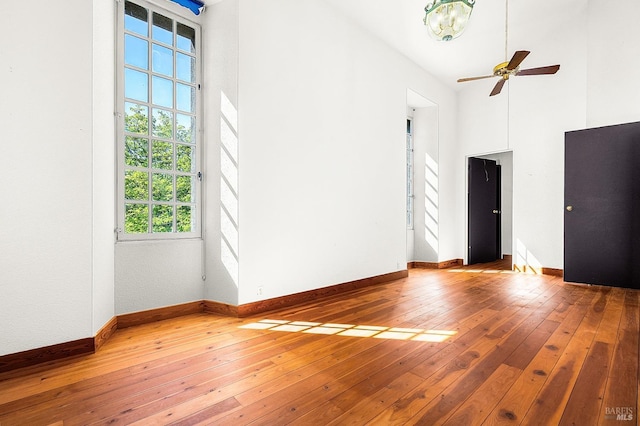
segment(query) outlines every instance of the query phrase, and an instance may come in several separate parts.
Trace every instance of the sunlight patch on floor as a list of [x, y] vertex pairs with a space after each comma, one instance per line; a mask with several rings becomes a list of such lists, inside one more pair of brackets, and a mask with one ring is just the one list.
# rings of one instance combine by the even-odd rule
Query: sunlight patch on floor
[[242, 329], [265, 330], [287, 332], [297, 332], [324, 335], [336, 335], [354, 337], [369, 337], [381, 339], [404, 340], [409, 340], [425, 342], [432, 342], [436, 343], [443, 342], [458, 333], [456, 331], [444, 330], [431, 330], [412, 328], [389, 327], [379, 326], [346, 324], [326, 323], [322, 323], [302, 321], [289, 321], [265, 319], [260, 321], [239, 326]]
[[517, 273], [517, 271], [507, 270], [485, 269], [448, 269], [447, 272], [452, 273], [474, 273], [497, 274], [513, 274]]

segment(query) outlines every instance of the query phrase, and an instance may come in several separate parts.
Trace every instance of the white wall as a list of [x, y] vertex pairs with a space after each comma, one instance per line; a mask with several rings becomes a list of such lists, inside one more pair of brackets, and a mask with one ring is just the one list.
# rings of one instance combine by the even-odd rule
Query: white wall
[[[524, 77], [516, 80], [509, 86], [509, 136], [513, 150], [514, 172], [514, 263], [535, 266], [563, 269], [564, 155], [564, 132], [585, 125], [586, 120], [587, 54], [587, 9], [585, 4], [576, 3], [576, 13], [575, 18], [558, 27], [538, 29], [544, 36], [537, 45], [531, 47], [532, 52], [526, 60], [527, 66], [540, 66], [548, 64], [561, 64], [561, 69], [556, 75]], [[514, 32], [513, 45], [526, 45], [528, 39], [526, 34]], [[514, 7], [525, 7], [514, 3]]]
[[458, 251], [458, 257], [467, 261], [468, 254], [467, 245], [467, 195], [468, 169], [467, 158], [480, 156], [509, 149], [508, 130], [508, 83], [500, 95], [492, 97], [488, 96], [496, 82], [492, 80], [480, 80], [477, 85], [473, 82], [467, 83], [463, 90], [458, 94], [459, 106], [459, 126], [460, 144], [456, 147], [457, 153], [457, 160], [455, 166], [457, 178], [457, 186], [453, 193], [445, 194], [449, 197], [455, 198], [459, 204], [456, 208], [455, 216], [461, 230], [457, 243]]
[[178, 241], [130, 242], [116, 244], [116, 274], [115, 309], [117, 315], [127, 313], [186, 303], [203, 299], [203, 286], [201, 276], [201, 240], [196, 240]]
[[[237, 253], [233, 253], [230, 246], [237, 247], [237, 229], [227, 221], [227, 213], [233, 216], [236, 223], [238, 205], [237, 194], [238, 130], [237, 119], [239, 11], [239, 0], [226, 0], [206, 8], [203, 26], [205, 83], [203, 92], [205, 101], [206, 172], [205, 176], [206, 210], [206, 278], [204, 293], [205, 299], [238, 306], [238, 274]], [[223, 238], [221, 221], [224, 216], [226, 234]], [[225, 165], [225, 176], [222, 178], [222, 160]], [[228, 212], [223, 212], [222, 205], [226, 208]]]
[[424, 262], [439, 262], [439, 221], [440, 213], [438, 209], [439, 193], [438, 140], [438, 107], [434, 105], [427, 107], [415, 108], [413, 113], [414, 147], [414, 249], [413, 256], [410, 260]]
[[[350, 22], [320, 0], [312, 2], [231, 0], [210, 5], [203, 17], [205, 132], [205, 280], [202, 294], [198, 296], [199, 264], [203, 251], [194, 243], [117, 243], [116, 248], [116, 314], [187, 302], [197, 297], [237, 305], [404, 269], [407, 263], [404, 206], [404, 127], [407, 86], [414, 87], [441, 103], [447, 114], [441, 137], [450, 144], [454, 134], [453, 117], [454, 95], [429, 75]], [[166, 260], [177, 254], [182, 261], [169, 265]], [[313, 20], [301, 21], [297, 16], [314, 16]], [[236, 177], [228, 169], [228, 165], [237, 166]], [[228, 186], [235, 194], [230, 204]]]
[[93, 314], [92, 336], [96, 334], [115, 315], [114, 304], [114, 230], [115, 192], [114, 183], [115, 157], [114, 108], [115, 80], [113, 59], [115, 54], [115, 42], [114, 25], [115, 3], [110, 0], [93, 0], [93, 7], [93, 126], [93, 184], [92, 211], [93, 217], [92, 282]]
[[[539, 39], [532, 42], [530, 26], [511, 25], [511, 49], [531, 49], [526, 66], [561, 63], [558, 75], [514, 78], [499, 97], [487, 97], [492, 84], [470, 83], [457, 96], [414, 64], [319, 0], [226, 0], [210, 7], [204, 18], [205, 106], [206, 282], [202, 282], [202, 241], [113, 244], [112, 130], [112, 2], [71, 0], [65, 3], [43, 3], [34, 8], [18, 2], [3, 2], [0, 8], [0, 80], [4, 83], [0, 109], [3, 125], [3, 153], [9, 160], [3, 165], [1, 197], [8, 202], [0, 212], [0, 355], [92, 336], [113, 315], [204, 299], [241, 304], [404, 269], [407, 259], [406, 249], [404, 168], [406, 88], [411, 88], [434, 102], [438, 107], [439, 217], [439, 261], [466, 256], [465, 205], [466, 156], [513, 149], [514, 218], [513, 243], [526, 247], [526, 256], [547, 267], [562, 268], [563, 151], [565, 130], [638, 120], [640, 85], [632, 76], [640, 61], [633, 51], [640, 28], [628, 22], [619, 40], [611, 40], [597, 23], [610, 12], [602, 0], [576, 1], [578, 16], [558, 27], [535, 26]], [[224, 264], [221, 246], [221, 135], [223, 114], [239, 147], [239, 233], [232, 245], [239, 249], [239, 288]], [[237, 122], [220, 108], [227, 101], [238, 114]], [[25, 31], [22, 16], [27, 16], [34, 31]], [[634, 1], [624, 0], [627, 10], [638, 10]], [[604, 19], [630, 19], [631, 13]], [[514, 2], [510, 8], [528, 7]]]
[[[488, 95], [495, 81], [470, 85], [459, 94], [460, 162], [458, 168], [460, 184], [456, 194], [464, 207], [466, 168], [463, 157], [513, 149], [513, 235], [514, 263], [519, 261], [517, 252], [520, 247], [522, 261], [533, 266], [563, 268], [563, 222], [564, 132], [584, 125], [586, 121], [587, 5], [576, 3], [577, 15], [571, 20], [565, 20], [562, 26], [545, 28], [543, 23], [537, 22], [535, 30], [539, 37], [531, 38], [530, 29], [511, 25], [509, 35], [511, 51], [526, 49], [532, 52], [522, 65], [522, 69], [560, 63], [562, 68], [556, 75], [516, 77], [508, 82], [500, 95], [490, 98]], [[509, 5], [515, 15], [522, 12], [515, 9], [531, 7], [525, 3]], [[460, 226], [466, 228], [466, 221], [461, 221]], [[461, 244], [461, 253], [465, 246]]]
[[[239, 111], [240, 143], [240, 281], [239, 304], [396, 271], [406, 267], [405, 158], [406, 88], [411, 87], [438, 103], [442, 102], [447, 113], [453, 111], [453, 94], [412, 63], [363, 31], [321, 1], [276, 0], [272, 1], [243, 0], [240, 5]], [[451, 122], [444, 125], [445, 141], [454, 131]]]
[[637, 71], [640, 67], [640, 55], [638, 55], [638, 41], [640, 37], [640, 27], [637, 22], [637, 18], [640, 13], [640, 2], [632, 0], [623, 0], [616, 3], [616, 7], [610, 7], [610, 3], [605, 0], [588, 0], [588, 51], [587, 64], [588, 68], [587, 105], [587, 127], [595, 127], [640, 121], [640, 81], [637, 77]]
[[0, 9], [0, 79], [2, 86], [0, 101], [0, 119], [2, 123], [2, 151], [3, 155], [0, 222], [0, 355], [11, 353], [92, 336], [92, 208], [92, 61], [92, 3], [82, 0], [70, 0], [65, 2], [39, 2], [37, 6], [23, 2], [1, 2]]
[[[640, 58], [636, 53], [636, 41], [640, 36], [640, 28], [632, 20], [640, 9], [640, 5], [632, 0], [626, 0], [610, 9], [603, 0], [574, 1], [577, 14], [570, 20], [563, 20], [561, 25], [523, 22], [510, 25], [510, 50], [526, 49], [532, 52], [523, 64], [523, 68], [559, 63], [562, 69], [555, 76], [517, 77], [505, 86], [505, 93], [490, 99], [486, 96], [492, 83], [470, 85], [459, 93], [460, 123], [460, 156], [513, 149], [514, 209], [513, 261], [536, 266], [563, 268], [564, 131], [636, 121], [640, 120], [640, 82], [632, 76], [640, 66]], [[531, 7], [524, 2], [510, 4], [515, 16], [520, 8]], [[464, 196], [462, 177], [457, 191], [460, 198]], [[615, 22], [615, 36], [611, 36], [611, 26], [602, 22]], [[461, 162], [457, 172], [460, 177], [466, 176]], [[533, 30], [538, 35], [537, 40], [530, 35]], [[460, 252], [464, 251], [464, 244], [460, 241]], [[465, 221], [459, 219], [461, 226], [466, 226]]]
[[[457, 100], [438, 82], [321, 2], [229, 0], [210, 6], [204, 17], [206, 169], [206, 244], [204, 298], [231, 304], [240, 304], [401, 269], [405, 261], [406, 237], [400, 236], [400, 195], [404, 193], [400, 159], [404, 138], [401, 114], [402, 91], [410, 86], [435, 101], [440, 111], [438, 129], [440, 185], [439, 261], [466, 256], [466, 219], [465, 208], [466, 156], [514, 149], [514, 245], [526, 246], [527, 255], [547, 267], [562, 268], [562, 217], [563, 131], [637, 119], [639, 84], [632, 79], [610, 79], [611, 64], [623, 62], [625, 69], [637, 69], [637, 57], [626, 53], [638, 31], [631, 23], [619, 43], [612, 44], [598, 24], [600, 13], [610, 13], [596, 0], [585, 3], [576, 1], [578, 16], [559, 27], [543, 28], [536, 22], [535, 33], [547, 35], [532, 43], [530, 22], [511, 26], [509, 48], [533, 50], [525, 65], [563, 64], [560, 73], [552, 77], [524, 77], [507, 84], [502, 95], [490, 99], [487, 95], [493, 83], [469, 83], [458, 96], [458, 115], [451, 114]], [[199, 263], [202, 248], [196, 244], [160, 244], [117, 245], [116, 311], [120, 313], [189, 301], [198, 296]], [[240, 117], [231, 134], [239, 148], [239, 215], [233, 219], [241, 225], [225, 237], [237, 251], [240, 264], [229, 266], [221, 224], [221, 177], [219, 167], [225, 156], [220, 138], [230, 128], [221, 129], [221, 103], [225, 98]], [[186, 261], [172, 276], [162, 262], [178, 250], [186, 250]], [[135, 264], [141, 258], [152, 273], [143, 280]], [[512, 8], [529, 7], [513, 3]]]

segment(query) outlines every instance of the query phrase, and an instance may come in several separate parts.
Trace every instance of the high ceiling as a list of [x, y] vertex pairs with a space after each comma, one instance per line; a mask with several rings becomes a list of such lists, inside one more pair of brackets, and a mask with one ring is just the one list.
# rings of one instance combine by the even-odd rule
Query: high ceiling
[[[505, 29], [507, 0], [477, 0], [466, 31], [461, 37], [449, 42], [439, 42], [430, 38], [422, 21], [427, 0], [324, 0], [360, 25], [415, 62], [450, 87], [458, 89], [469, 83], [457, 84], [457, 78], [491, 74], [494, 66], [509, 59], [515, 50], [532, 50], [531, 54], [523, 64], [523, 68], [529, 68], [559, 63], [560, 58], [544, 56], [544, 43], [553, 42], [554, 31], [562, 27], [562, 22], [573, 17], [572, 12], [586, 8], [588, 0], [566, 0], [551, 2], [543, 2], [527, 0], [509, 0], [508, 7], [509, 16], [508, 25], [508, 58], [505, 58]], [[490, 88], [495, 83], [485, 83]]]
[[[532, 52], [522, 65], [522, 69], [562, 63], [562, 58], [552, 54], [545, 48], [565, 31], [564, 23], [584, 16], [589, 0], [534, 1], [530, 0], [477, 0], [467, 28], [461, 37], [449, 42], [439, 42], [430, 38], [423, 23], [424, 7], [431, 0], [322, 0], [410, 59], [451, 88], [458, 90], [470, 83], [455, 83], [458, 78], [492, 74], [494, 66], [509, 59], [515, 50], [528, 50]], [[489, 91], [495, 83], [491, 81], [484, 81], [485, 85]], [[204, 0], [208, 6], [223, 0]], [[505, 53], [505, 42], [508, 33], [508, 47]], [[508, 27], [505, 26], [508, 5]]]

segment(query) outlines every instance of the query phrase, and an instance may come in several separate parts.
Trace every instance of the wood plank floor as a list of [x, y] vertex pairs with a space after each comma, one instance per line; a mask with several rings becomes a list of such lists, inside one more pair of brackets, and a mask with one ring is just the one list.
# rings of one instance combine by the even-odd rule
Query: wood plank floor
[[639, 352], [639, 291], [615, 288], [570, 285], [555, 277], [518, 274], [498, 269], [498, 264], [446, 270], [411, 270], [408, 278], [252, 318], [239, 319], [200, 314], [119, 330], [96, 354], [0, 374], [0, 425], [174, 424], [179, 425], [287, 425], [406, 424], [487, 425], [629, 425], [637, 423]]

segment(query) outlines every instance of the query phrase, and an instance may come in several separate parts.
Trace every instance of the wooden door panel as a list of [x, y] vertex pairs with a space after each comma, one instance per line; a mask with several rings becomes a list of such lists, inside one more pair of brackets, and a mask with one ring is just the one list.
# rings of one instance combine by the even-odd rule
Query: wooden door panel
[[501, 257], [499, 229], [500, 221], [500, 199], [499, 168], [496, 161], [470, 157], [469, 162], [468, 222], [468, 237], [469, 243], [468, 264], [492, 262]]
[[640, 163], [639, 153], [640, 123], [622, 125], [568, 132], [565, 136], [565, 208], [564, 215], [565, 237], [564, 271], [565, 281], [639, 288], [638, 253], [640, 212], [638, 170]]

